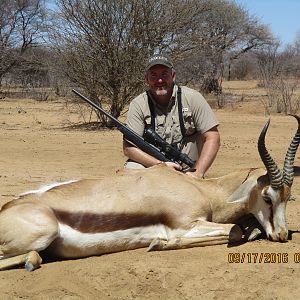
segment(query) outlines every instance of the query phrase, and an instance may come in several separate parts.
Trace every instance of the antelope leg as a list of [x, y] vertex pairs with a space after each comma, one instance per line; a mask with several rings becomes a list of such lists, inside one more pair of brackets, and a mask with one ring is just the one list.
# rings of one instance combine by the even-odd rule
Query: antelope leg
[[225, 235], [224, 236], [212, 237], [208, 237], [188, 238], [180, 237], [175, 239], [167, 240], [169, 241], [163, 240], [158, 238], [153, 240], [149, 246], [147, 251], [166, 250], [184, 249], [185, 248], [200, 247], [213, 245], [226, 244], [229, 242], [229, 237]]
[[31, 251], [28, 253], [8, 258], [4, 258], [0, 260], [0, 270], [4, 270], [25, 263], [25, 269], [28, 271], [32, 271], [39, 267], [42, 262], [42, 260], [37, 251]]
[[184, 249], [182, 248], [200, 247], [214, 245], [225, 244], [231, 242], [235, 242], [241, 240], [243, 235], [242, 231], [240, 227], [234, 224], [220, 224], [204, 221], [198, 221], [191, 229], [187, 231], [185, 235], [167, 240], [165, 240], [158, 238], [153, 240], [148, 248], [148, 251], [163, 250]]

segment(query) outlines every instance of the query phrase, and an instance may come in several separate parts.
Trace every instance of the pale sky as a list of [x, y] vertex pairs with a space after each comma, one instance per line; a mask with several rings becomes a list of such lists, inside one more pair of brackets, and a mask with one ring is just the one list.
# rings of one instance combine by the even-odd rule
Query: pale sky
[[285, 45], [289, 43], [293, 43], [295, 41], [296, 35], [300, 30], [300, 0], [235, 0], [236, 3], [241, 4], [246, 8], [251, 15], [256, 15], [260, 22], [268, 25], [275, 36]]

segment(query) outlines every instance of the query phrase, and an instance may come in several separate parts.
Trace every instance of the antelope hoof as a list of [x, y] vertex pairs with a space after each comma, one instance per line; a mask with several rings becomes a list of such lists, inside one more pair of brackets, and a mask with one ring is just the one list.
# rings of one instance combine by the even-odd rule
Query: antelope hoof
[[162, 250], [165, 244], [165, 240], [164, 242], [163, 240], [159, 238], [154, 238], [156, 239], [153, 239], [147, 250], [148, 252], [153, 251], [155, 251]]
[[236, 225], [234, 226], [233, 226], [229, 234], [229, 241], [232, 242], [237, 242], [241, 240], [243, 236], [243, 232], [241, 228], [237, 225]]
[[25, 260], [25, 269], [30, 272], [36, 269], [41, 265], [42, 261], [41, 257], [39, 255], [36, 251], [32, 251], [30, 252], [29, 252]]

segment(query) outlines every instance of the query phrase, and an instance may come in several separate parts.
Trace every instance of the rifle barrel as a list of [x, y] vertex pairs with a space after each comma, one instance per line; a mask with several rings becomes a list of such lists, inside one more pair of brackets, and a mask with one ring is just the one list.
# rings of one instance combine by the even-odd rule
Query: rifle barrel
[[120, 121], [111, 115], [98, 105], [96, 104], [88, 98], [80, 93], [74, 89], [72, 89], [72, 91], [96, 109], [100, 111], [106, 116], [112, 120], [116, 125], [118, 124], [122, 126], [125, 126]]
[[120, 132], [123, 133], [125, 140], [132, 143], [143, 151], [156, 158], [161, 161], [166, 162], [171, 161], [165, 157], [156, 147], [149, 143], [145, 141], [142, 137], [137, 134], [132, 130], [122, 123], [117, 119], [111, 115], [98, 105], [74, 89], [72, 91], [77, 95], [96, 109], [98, 110], [114, 122]]

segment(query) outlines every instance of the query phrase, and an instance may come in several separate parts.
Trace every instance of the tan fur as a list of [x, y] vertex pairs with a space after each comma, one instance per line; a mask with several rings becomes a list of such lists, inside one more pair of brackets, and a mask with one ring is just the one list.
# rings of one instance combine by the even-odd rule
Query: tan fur
[[[128, 245], [119, 245], [117, 240], [106, 245], [97, 247], [93, 250], [64, 245], [60, 240], [59, 224], [64, 224], [80, 232], [93, 234], [126, 229], [151, 226], [162, 224], [167, 230], [177, 232], [172, 239], [154, 243], [155, 247], [149, 250], [161, 250], [224, 243], [241, 238], [242, 232], [232, 223], [238, 218], [250, 212], [254, 205], [257, 197], [253, 193], [259, 194], [257, 182], [258, 178], [267, 172], [262, 169], [244, 169], [219, 178], [205, 179], [195, 179], [162, 165], [142, 170], [131, 170], [118, 172], [112, 177], [100, 180], [83, 180], [55, 187], [41, 194], [36, 193], [25, 195], [4, 205], [0, 213], [0, 251], [5, 255], [16, 255], [28, 252], [32, 250], [40, 251], [50, 246], [50, 251], [63, 257], [73, 257], [93, 255], [147, 246], [152, 242], [135, 240]], [[253, 198], [249, 202], [250, 194]], [[189, 237], [192, 232], [195, 236]], [[11, 231], [13, 225], [15, 229]]]

